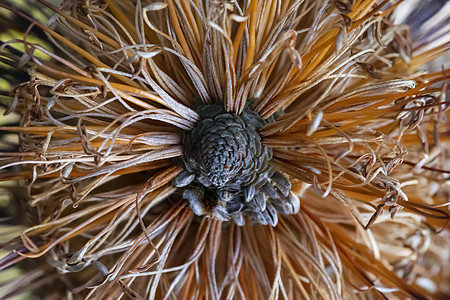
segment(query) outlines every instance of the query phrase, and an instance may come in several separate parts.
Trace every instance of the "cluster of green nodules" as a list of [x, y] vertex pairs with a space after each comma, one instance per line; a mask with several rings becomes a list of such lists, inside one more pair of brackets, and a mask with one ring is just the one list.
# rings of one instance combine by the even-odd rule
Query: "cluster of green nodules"
[[275, 226], [278, 221], [278, 212], [285, 214], [290, 214], [298, 212], [300, 204], [298, 197], [291, 193], [291, 185], [288, 179], [281, 173], [275, 170], [269, 163], [272, 157], [272, 149], [262, 144], [258, 130], [267, 123], [248, 107], [240, 114], [226, 112], [222, 103], [197, 106], [196, 111], [202, 118], [194, 129], [184, 134], [183, 141], [184, 146], [182, 160], [184, 171], [175, 178], [175, 186], [184, 188], [183, 197], [188, 200], [194, 213], [200, 216], [213, 216], [225, 221], [233, 220], [237, 225], [244, 225], [246, 216], [254, 223], [268, 224]]

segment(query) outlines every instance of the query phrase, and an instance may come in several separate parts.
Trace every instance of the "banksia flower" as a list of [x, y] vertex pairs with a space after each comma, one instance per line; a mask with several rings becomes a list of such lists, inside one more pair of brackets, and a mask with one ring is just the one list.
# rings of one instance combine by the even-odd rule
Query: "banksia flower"
[[[449, 29], [439, 25], [448, 21], [443, 1], [431, 1], [428, 11], [417, 1], [299, 1], [186, 1], [176, 0], [158, 1], [62, 1], [60, 8], [41, 0], [38, 4], [54, 13], [44, 24], [7, 5], [0, 6], [4, 13], [11, 11], [29, 24], [22, 37], [1, 42], [0, 62], [12, 72], [26, 71], [30, 77], [2, 95], [10, 98], [9, 112], [20, 114], [20, 125], [0, 127], [3, 132], [19, 134], [19, 148], [2, 152], [0, 181], [21, 183], [23, 193], [12, 187], [10, 206], [20, 207], [16, 221], [26, 226], [18, 237], [4, 240], [3, 248], [12, 251], [1, 259], [0, 268], [19, 267], [22, 275], [8, 282], [0, 297], [7, 297], [27, 290], [45, 299], [361, 299], [371, 298], [416, 299], [448, 297], [449, 270], [448, 191], [449, 170], [448, 79], [450, 71], [440, 67], [439, 58], [450, 51]], [[47, 36], [44, 42], [36, 42], [36, 35]]]

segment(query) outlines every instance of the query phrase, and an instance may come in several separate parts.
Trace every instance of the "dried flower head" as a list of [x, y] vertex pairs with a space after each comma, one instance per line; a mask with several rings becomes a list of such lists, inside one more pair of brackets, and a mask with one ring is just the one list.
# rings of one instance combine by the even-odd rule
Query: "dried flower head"
[[278, 221], [277, 211], [282, 213], [289, 214], [297, 213], [300, 207], [300, 200], [294, 193], [290, 192], [291, 184], [285, 176], [269, 165], [273, 154], [271, 147], [263, 145], [258, 130], [267, 123], [248, 107], [240, 114], [225, 112], [222, 101], [214, 104], [200, 106], [197, 111], [202, 119], [194, 129], [186, 133], [183, 139], [183, 145], [184, 149], [182, 159], [185, 171], [178, 175], [175, 179], [175, 186], [182, 187], [189, 185], [183, 192], [183, 198], [188, 200], [194, 213], [200, 216], [209, 215], [224, 221], [234, 220], [240, 226], [245, 224], [244, 216], [248, 216], [253, 222], [275, 226]]
[[[3, 247], [14, 250], [0, 260], [0, 269], [27, 263], [20, 278], [9, 282], [0, 299], [27, 290], [46, 299], [279, 299], [364, 299], [368, 298], [419, 299], [449, 295], [449, 231], [445, 228], [449, 217], [449, 103], [446, 99], [450, 70], [432, 68], [450, 49], [449, 28], [439, 26], [448, 19], [443, 1], [432, 1], [427, 11], [420, 1], [221, 0], [183, 1], [66, 0], [58, 7], [43, 0], [33, 3], [54, 13], [44, 24], [5, 4], [0, 9], [30, 22], [22, 37], [0, 43], [0, 62], [11, 72], [27, 71], [29, 77], [4, 94], [11, 97], [9, 111], [20, 114], [20, 125], [0, 127], [5, 132], [19, 134], [19, 149], [1, 153], [0, 181], [19, 181], [25, 192], [21, 215], [26, 215], [26, 227], [18, 237], [4, 242]], [[16, 194], [10, 205], [17, 205], [21, 197]]]

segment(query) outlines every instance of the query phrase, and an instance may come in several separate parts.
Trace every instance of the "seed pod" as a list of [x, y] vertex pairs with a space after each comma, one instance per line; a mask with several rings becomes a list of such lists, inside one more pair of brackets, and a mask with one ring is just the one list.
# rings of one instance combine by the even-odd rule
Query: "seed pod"
[[[291, 185], [288, 180], [279, 172], [275, 172], [269, 164], [272, 154], [271, 148], [263, 145], [257, 130], [267, 123], [247, 106], [241, 115], [226, 112], [221, 102], [216, 104], [199, 106], [196, 110], [202, 119], [193, 130], [185, 133], [184, 138], [184, 149], [182, 159], [182, 164], [185, 170], [175, 178], [174, 183], [175, 187], [186, 187], [182, 197], [188, 200], [195, 214], [200, 215], [210, 214], [222, 220], [235, 220], [238, 225], [244, 225], [244, 215], [251, 216], [252, 221], [258, 223], [276, 225], [278, 219], [276, 210], [283, 213], [297, 210], [289, 203], [288, 197]], [[211, 207], [206, 204], [205, 194], [210, 197]], [[278, 201], [279, 205], [273, 206], [269, 203], [273, 200]]]

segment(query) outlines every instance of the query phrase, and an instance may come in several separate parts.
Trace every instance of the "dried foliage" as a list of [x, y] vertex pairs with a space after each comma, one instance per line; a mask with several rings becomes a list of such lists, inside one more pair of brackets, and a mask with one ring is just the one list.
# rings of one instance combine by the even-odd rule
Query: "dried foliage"
[[[12, 10], [30, 24], [21, 38], [1, 43], [0, 62], [28, 72], [30, 80], [1, 95], [11, 95], [10, 110], [21, 114], [20, 126], [2, 126], [0, 130], [20, 134], [20, 152], [1, 152], [0, 181], [18, 180], [25, 188], [27, 227], [18, 238], [4, 242], [3, 247], [14, 250], [0, 261], [1, 269], [26, 261], [23, 275], [0, 291], [0, 299], [28, 289], [46, 299], [323, 299], [420, 298], [449, 296], [449, 232], [446, 227], [449, 216], [449, 103], [446, 98], [450, 69], [425, 70], [425, 66], [450, 50], [448, 30], [432, 39], [425, 34], [438, 28], [444, 4], [431, 7], [427, 14], [435, 19], [424, 27], [425, 20], [398, 22], [394, 14], [403, 1], [350, 0], [336, 1], [295, 0], [201, 1], [168, 0], [163, 2], [106, 0], [64, 1], [58, 9], [42, 0], [38, 1], [56, 14], [45, 25], [3, 4], [0, 10]], [[249, 99], [254, 101], [253, 108], [263, 119], [275, 118], [258, 131], [264, 145], [273, 149], [272, 167], [288, 176], [294, 193], [302, 200], [298, 214], [279, 216], [277, 227], [226, 222], [195, 215], [172, 182], [181, 172], [182, 132], [194, 129], [200, 118], [193, 108], [198, 103], [209, 104], [223, 101], [227, 112], [242, 113]], [[51, 50], [29, 39], [36, 28], [46, 34]], [[417, 0], [400, 9], [421, 17]], [[13, 47], [19, 43], [25, 47], [23, 52]]]

